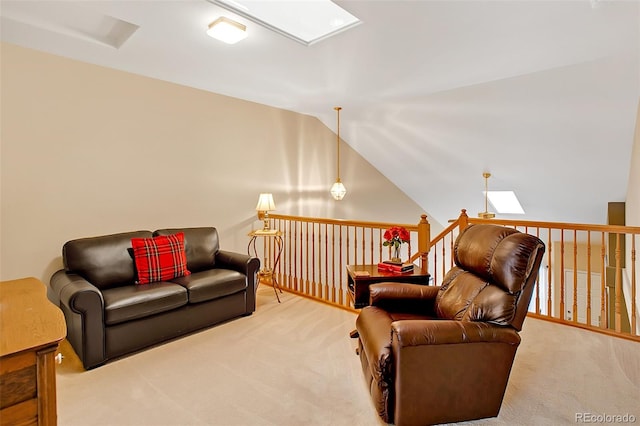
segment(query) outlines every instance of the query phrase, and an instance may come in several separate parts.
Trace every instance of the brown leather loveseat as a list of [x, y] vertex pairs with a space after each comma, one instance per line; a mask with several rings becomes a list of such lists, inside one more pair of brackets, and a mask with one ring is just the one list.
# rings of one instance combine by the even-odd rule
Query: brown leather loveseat
[[470, 225], [460, 233], [455, 243], [453, 253], [455, 265], [445, 276], [441, 286], [424, 286], [412, 284], [383, 283], [370, 286], [370, 306], [363, 308], [356, 321], [359, 338], [358, 350], [364, 374], [376, 409], [383, 420], [398, 426], [436, 424], [492, 417], [498, 415], [520, 338], [518, 332], [522, 327], [545, 248], [544, 244], [536, 237], [513, 229], [494, 225]]
[[[212, 227], [130, 232], [72, 240], [64, 244], [63, 253], [64, 269], [58, 271], [52, 276], [48, 290], [48, 298], [62, 309], [67, 323], [67, 338], [87, 370], [96, 367], [109, 360], [230, 319], [251, 314], [255, 311], [256, 275], [260, 264], [259, 259], [243, 254], [220, 250], [217, 230]], [[136, 283], [137, 277], [136, 264], [132, 251], [132, 238], [148, 240], [155, 236], [177, 235], [183, 233], [182, 255], [186, 257], [188, 275], [141, 285]]]

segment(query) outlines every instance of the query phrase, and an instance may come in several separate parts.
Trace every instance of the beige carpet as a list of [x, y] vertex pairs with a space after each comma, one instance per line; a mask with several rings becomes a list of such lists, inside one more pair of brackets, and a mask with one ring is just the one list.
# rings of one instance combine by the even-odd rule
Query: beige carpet
[[[84, 371], [67, 342], [62, 347], [65, 359], [57, 371], [59, 425], [80, 426], [105, 425], [116, 426], [195, 425], [229, 426], [280, 425], [383, 425], [373, 410], [355, 351], [356, 342], [347, 336], [354, 327], [355, 314], [285, 293], [278, 304], [271, 288], [261, 286], [258, 292], [258, 309], [252, 316], [238, 319], [107, 364], [94, 370]], [[497, 418], [465, 423], [483, 425], [549, 425], [576, 424], [576, 413], [589, 413], [593, 415], [633, 415], [640, 424], [640, 344], [528, 318], [522, 333], [523, 341], [518, 352], [500, 414]]]

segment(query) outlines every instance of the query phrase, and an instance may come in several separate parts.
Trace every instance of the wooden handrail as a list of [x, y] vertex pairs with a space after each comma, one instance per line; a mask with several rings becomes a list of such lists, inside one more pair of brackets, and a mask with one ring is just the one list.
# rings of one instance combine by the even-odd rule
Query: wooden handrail
[[360, 227], [370, 227], [380, 229], [387, 229], [393, 226], [400, 226], [404, 227], [409, 231], [418, 231], [418, 224], [403, 224], [387, 222], [357, 221], [353, 220], [322, 218], [315, 218], [286, 215], [274, 214], [270, 214], [268, 218], [276, 220], [290, 220], [299, 222], [303, 222], [340, 225]]
[[473, 218], [469, 218], [469, 223], [474, 224], [489, 223], [507, 226], [526, 226], [530, 228], [548, 228], [583, 231], [595, 231], [620, 234], [626, 234], [631, 233], [636, 234], [640, 234], [640, 227], [616, 225], [584, 224], [557, 222], [534, 221], [530, 221], [506, 219], [499, 219], [495, 218], [491, 219]]
[[441, 232], [435, 237], [433, 239], [431, 242], [432, 246], [443, 239], [446, 235], [451, 233], [453, 230], [459, 226], [459, 222], [460, 221], [456, 220], [452, 222], [451, 222], [449, 226], [448, 226]]

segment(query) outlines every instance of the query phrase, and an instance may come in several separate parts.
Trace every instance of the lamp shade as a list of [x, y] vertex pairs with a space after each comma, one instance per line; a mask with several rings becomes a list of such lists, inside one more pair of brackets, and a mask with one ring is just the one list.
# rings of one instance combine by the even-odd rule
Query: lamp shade
[[260, 193], [259, 198], [256, 208], [257, 211], [262, 212], [272, 211], [275, 210], [275, 206], [272, 194], [270, 193]]

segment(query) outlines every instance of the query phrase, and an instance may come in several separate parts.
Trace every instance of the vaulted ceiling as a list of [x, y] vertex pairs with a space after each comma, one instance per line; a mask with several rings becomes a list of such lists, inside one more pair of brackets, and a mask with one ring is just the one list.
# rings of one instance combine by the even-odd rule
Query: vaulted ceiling
[[[31, 1], [0, 0], [1, 40], [51, 53], [319, 117], [330, 129], [336, 130], [335, 105], [342, 105], [340, 137], [443, 225], [466, 207], [473, 216], [484, 209], [482, 172], [491, 171], [490, 190], [515, 190], [526, 212], [524, 219], [572, 222], [605, 223], [607, 201], [625, 201], [640, 91], [640, 2], [608, 0], [428, 1], [343, 0], [335, 2], [360, 19], [363, 24], [308, 47], [256, 25], [205, 0]], [[235, 45], [225, 45], [204, 34], [208, 24], [222, 14], [248, 25], [249, 37]], [[343, 180], [348, 187], [348, 164], [343, 164]]]

